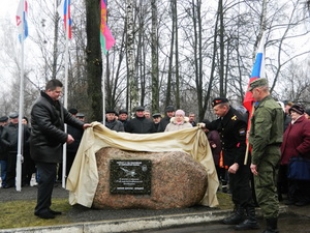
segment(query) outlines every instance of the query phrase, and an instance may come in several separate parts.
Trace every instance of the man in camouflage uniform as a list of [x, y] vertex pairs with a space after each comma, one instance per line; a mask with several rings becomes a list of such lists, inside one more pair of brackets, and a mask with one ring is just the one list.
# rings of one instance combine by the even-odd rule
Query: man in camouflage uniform
[[252, 162], [250, 167], [254, 176], [255, 190], [258, 203], [262, 210], [264, 218], [265, 218], [267, 227], [264, 233], [278, 233], [277, 224], [279, 209], [279, 205], [276, 187], [278, 169], [280, 157], [280, 146], [282, 142], [284, 113], [280, 105], [271, 97], [268, 86], [267, 80], [263, 78], [259, 78], [251, 83], [249, 89], [253, 95], [253, 99], [258, 102], [255, 106], [254, 114], [251, 119], [251, 128], [249, 138], [250, 145], [252, 146]]
[[[230, 106], [229, 101], [225, 98], [217, 98], [213, 100], [212, 104], [214, 112], [219, 118], [216, 120], [205, 124], [205, 127], [209, 130], [217, 130], [220, 135], [222, 150], [224, 157], [224, 165], [228, 167], [229, 181], [229, 187], [232, 194], [232, 200], [235, 206], [234, 212], [228, 217], [223, 220], [223, 224], [236, 225], [234, 230], [258, 229], [259, 226], [256, 220], [255, 207], [252, 198], [252, 194], [250, 186], [250, 162], [249, 160], [245, 166], [244, 161], [246, 149], [246, 138], [247, 122], [244, 116], [239, 112]], [[245, 210], [247, 215], [245, 217]]]

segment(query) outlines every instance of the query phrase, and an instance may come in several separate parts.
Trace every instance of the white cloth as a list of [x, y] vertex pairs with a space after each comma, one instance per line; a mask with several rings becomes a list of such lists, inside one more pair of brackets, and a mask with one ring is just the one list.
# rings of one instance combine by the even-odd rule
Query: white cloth
[[69, 201], [70, 205], [79, 204], [87, 207], [91, 207], [98, 183], [98, 174], [95, 153], [103, 147], [110, 147], [117, 148], [122, 150], [137, 151], [160, 152], [165, 151], [184, 151], [190, 154], [193, 158], [204, 166], [208, 175], [208, 186], [205, 195], [200, 204], [212, 207], [217, 206], [218, 202], [216, 194], [219, 184], [211, 150], [209, 144], [208, 140], [204, 132], [198, 127], [194, 127], [173, 132], [168, 132], [149, 134], [133, 134], [122, 132], [111, 131], [99, 122], [93, 122], [91, 127], [85, 130], [84, 134], [74, 161], [67, 179], [66, 189], [69, 190]]

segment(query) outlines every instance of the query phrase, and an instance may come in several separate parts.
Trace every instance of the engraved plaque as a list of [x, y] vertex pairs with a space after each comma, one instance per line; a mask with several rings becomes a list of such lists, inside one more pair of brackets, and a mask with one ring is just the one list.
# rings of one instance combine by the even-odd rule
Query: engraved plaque
[[118, 160], [114, 159], [110, 161], [110, 194], [151, 194], [151, 174], [152, 164], [151, 160]]

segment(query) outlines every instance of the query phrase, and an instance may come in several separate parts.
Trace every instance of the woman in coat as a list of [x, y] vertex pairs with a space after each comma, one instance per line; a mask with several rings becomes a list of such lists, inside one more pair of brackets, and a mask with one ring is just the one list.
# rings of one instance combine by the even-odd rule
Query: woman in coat
[[166, 126], [165, 131], [166, 132], [176, 131], [179, 130], [187, 128], [192, 128], [192, 125], [189, 121], [188, 117], [185, 117], [185, 112], [182, 110], [180, 109], [175, 112], [175, 117], [173, 117], [170, 119], [170, 123]]
[[310, 194], [309, 189], [310, 181], [292, 180], [287, 180], [287, 174], [289, 162], [292, 157], [306, 157], [310, 158], [310, 121], [304, 117], [304, 112], [305, 114], [304, 108], [300, 105], [295, 104], [289, 110], [290, 115], [292, 120], [285, 132], [283, 138], [283, 142], [281, 146], [281, 157], [279, 173], [279, 182], [287, 182], [288, 186], [288, 199], [284, 204], [290, 205], [294, 204], [298, 206], [302, 206], [310, 203]]

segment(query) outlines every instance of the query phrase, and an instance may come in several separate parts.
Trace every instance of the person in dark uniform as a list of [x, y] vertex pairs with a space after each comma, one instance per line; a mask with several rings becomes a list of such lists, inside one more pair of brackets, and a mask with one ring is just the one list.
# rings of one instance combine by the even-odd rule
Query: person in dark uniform
[[[252, 198], [252, 194], [250, 184], [250, 175], [249, 160], [245, 166], [244, 161], [246, 150], [246, 138], [247, 122], [243, 115], [238, 111], [231, 107], [228, 100], [225, 98], [215, 98], [212, 102], [213, 109], [218, 118], [217, 120], [205, 124], [205, 127], [210, 130], [217, 130], [220, 135], [222, 150], [224, 157], [224, 165], [228, 167], [229, 181], [230, 189], [232, 196], [232, 200], [235, 206], [233, 214], [223, 220], [224, 224], [236, 225], [235, 230], [259, 229], [259, 226], [256, 219], [255, 210], [255, 206]], [[244, 211], [246, 211], [246, 217], [244, 212]]]
[[[67, 125], [67, 133], [71, 135], [74, 138], [74, 142], [70, 144], [66, 145], [67, 154], [66, 169], [66, 177], [68, 177], [69, 173], [71, 168], [81, 141], [84, 131], [83, 129], [77, 128], [70, 125]], [[85, 114], [78, 112], [74, 115], [73, 114], [71, 115], [76, 117], [75, 118], [83, 122], [84, 124], [85, 120]]]
[[153, 122], [149, 119], [145, 118], [144, 113], [144, 107], [140, 106], [135, 108], [135, 118], [131, 119], [126, 125], [125, 132], [132, 133], [144, 134], [149, 133], [153, 133], [156, 131]]

